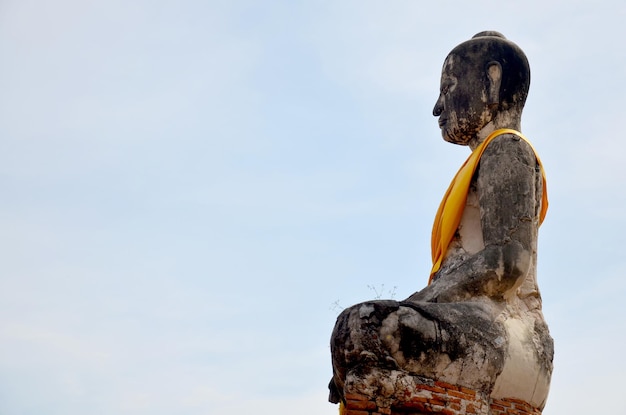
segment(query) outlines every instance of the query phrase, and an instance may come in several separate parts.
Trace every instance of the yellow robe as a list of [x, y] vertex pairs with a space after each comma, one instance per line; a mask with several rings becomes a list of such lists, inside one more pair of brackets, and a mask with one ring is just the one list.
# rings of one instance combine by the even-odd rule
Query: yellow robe
[[439, 270], [449, 245], [458, 229], [464, 210], [471, 180], [487, 145], [498, 136], [504, 134], [514, 134], [525, 140], [535, 152], [535, 156], [540, 167], [543, 181], [543, 188], [541, 208], [539, 220], [542, 224], [548, 208], [548, 202], [546, 178], [542, 164], [532, 144], [520, 132], [510, 129], [498, 129], [490, 134], [472, 153], [458, 171], [447, 190], [441, 202], [434, 221], [432, 233], [431, 248], [433, 265], [428, 284], [432, 282], [434, 274]]

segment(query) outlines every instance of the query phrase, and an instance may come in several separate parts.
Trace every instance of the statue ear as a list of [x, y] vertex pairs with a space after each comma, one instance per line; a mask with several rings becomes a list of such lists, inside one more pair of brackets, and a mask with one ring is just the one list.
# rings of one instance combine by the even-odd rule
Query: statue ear
[[488, 100], [488, 104], [492, 105], [500, 103], [500, 89], [502, 77], [502, 67], [500, 63], [496, 61], [490, 61], [487, 66], [487, 74], [489, 81]]

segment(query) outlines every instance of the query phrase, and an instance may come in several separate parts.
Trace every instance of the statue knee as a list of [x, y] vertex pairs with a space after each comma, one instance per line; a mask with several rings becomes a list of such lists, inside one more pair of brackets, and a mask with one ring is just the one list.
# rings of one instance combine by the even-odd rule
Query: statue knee
[[381, 328], [384, 322], [400, 308], [399, 303], [391, 300], [379, 300], [360, 303], [344, 310], [338, 317], [331, 338], [331, 351], [335, 367], [343, 367], [348, 369], [365, 361], [377, 361], [384, 360], [389, 353], [385, 351], [385, 346], [381, 340]]

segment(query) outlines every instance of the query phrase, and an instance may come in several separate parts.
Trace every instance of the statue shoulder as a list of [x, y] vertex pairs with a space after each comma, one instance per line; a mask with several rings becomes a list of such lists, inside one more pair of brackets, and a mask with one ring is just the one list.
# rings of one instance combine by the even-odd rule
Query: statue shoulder
[[487, 164], [492, 168], [507, 170], [520, 166], [536, 167], [537, 163], [537, 158], [534, 150], [530, 143], [524, 139], [514, 134], [502, 134], [492, 140], [486, 147], [481, 157], [480, 164], [483, 165]]

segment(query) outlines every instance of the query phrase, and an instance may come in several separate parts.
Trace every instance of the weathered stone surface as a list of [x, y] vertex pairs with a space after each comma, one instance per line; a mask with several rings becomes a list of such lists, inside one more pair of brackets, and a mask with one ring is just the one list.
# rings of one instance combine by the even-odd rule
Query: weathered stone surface
[[[368, 403], [355, 404], [351, 410], [377, 411], [400, 407], [406, 413], [428, 413], [419, 402], [420, 393], [432, 393], [428, 385], [439, 381], [459, 389], [464, 388], [483, 397], [481, 403], [471, 403], [474, 413], [510, 413], [498, 409], [501, 405], [493, 402], [518, 402], [519, 409], [526, 404], [528, 413], [539, 413], [546, 403], [552, 369], [553, 344], [541, 311], [541, 299], [536, 279], [536, 249], [543, 188], [543, 180], [537, 158], [529, 143], [514, 134], [502, 134], [488, 144], [473, 176], [458, 229], [431, 284], [402, 301], [369, 301], [348, 308], [339, 316], [331, 338], [333, 377], [330, 385], [332, 402], [346, 401], [346, 396], [364, 396]], [[530, 71], [524, 54], [517, 46], [496, 32], [484, 32], [454, 48], [444, 62], [440, 94], [432, 114], [438, 117], [444, 139], [454, 144], [467, 145], [473, 150], [493, 131], [504, 128], [520, 131], [520, 120], [530, 81]], [[459, 414], [453, 393], [441, 408]]]

